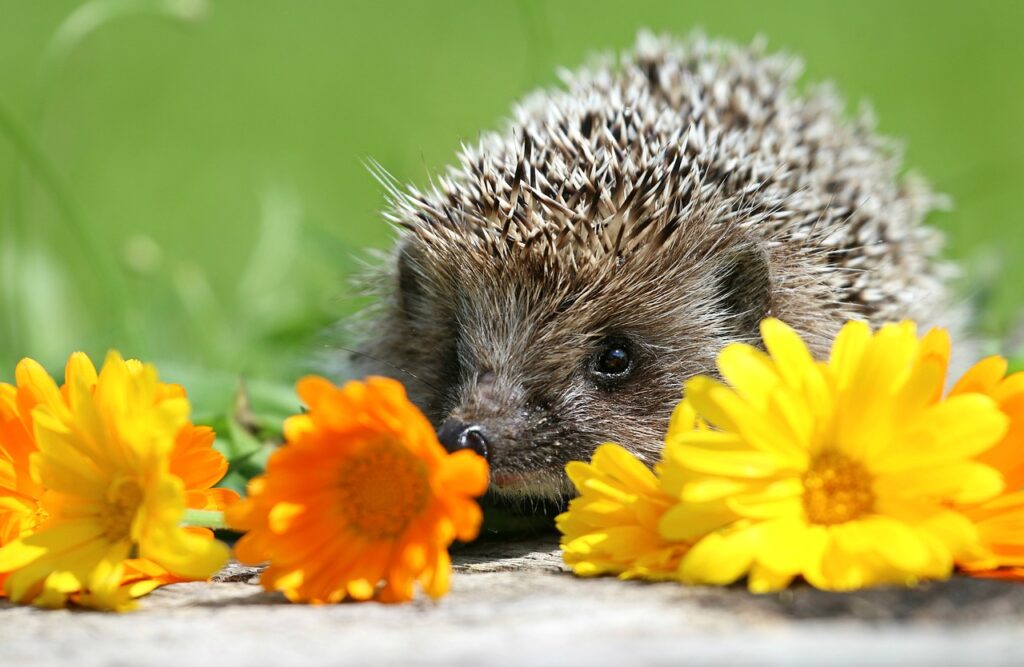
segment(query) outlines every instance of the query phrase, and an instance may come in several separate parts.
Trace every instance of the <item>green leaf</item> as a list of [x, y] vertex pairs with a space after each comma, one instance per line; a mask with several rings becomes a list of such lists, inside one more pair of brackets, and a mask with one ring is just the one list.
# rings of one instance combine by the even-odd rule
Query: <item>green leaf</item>
[[182, 525], [193, 527], [200, 527], [214, 529], [222, 529], [227, 528], [223, 512], [214, 510], [206, 510], [186, 509], [183, 516]]

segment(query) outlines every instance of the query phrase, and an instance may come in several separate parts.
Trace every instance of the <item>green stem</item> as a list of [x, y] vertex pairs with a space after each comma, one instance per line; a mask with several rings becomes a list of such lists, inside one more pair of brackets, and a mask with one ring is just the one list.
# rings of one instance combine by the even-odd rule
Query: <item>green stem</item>
[[228, 527], [225, 520], [223, 511], [211, 510], [204, 510], [186, 509], [183, 516], [182, 524], [191, 527], [200, 527], [214, 529], [224, 529]]

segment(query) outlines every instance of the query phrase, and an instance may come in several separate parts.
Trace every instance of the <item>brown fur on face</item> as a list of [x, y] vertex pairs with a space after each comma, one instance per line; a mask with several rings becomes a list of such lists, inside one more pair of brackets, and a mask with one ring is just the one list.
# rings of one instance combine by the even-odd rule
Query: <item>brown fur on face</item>
[[[792, 88], [799, 66], [791, 59], [695, 38], [683, 44], [641, 35], [636, 52], [568, 78], [568, 90], [535, 94], [517, 109], [515, 120], [504, 134], [486, 135], [430, 192], [402, 191], [380, 173], [393, 201], [388, 217], [403, 230], [387, 269], [376, 280], [379, 299], [354, 362], [362, 372], [397, 376], [437, 426], [448, 420], [480, 425], [489, 435], [493, 491], [510, 496], [555, 497], [568, 493], [564, 463], [587, 459], [599, 443], [615, 440], [653, 464], [684, 381], [697, 373], [713, 373], [716, 353], [729, 341], [759, 342], [757, 325], [764, 316], [778, 316], [801, 332], [818, 354], [824, 352], [843, 321], [855, 317], [877, 322], [908, 317], [928, 320], [945, 308], [936, 234], [918, 223], [936, 201], [920, 183], [897, 178], [899, 161], [888, 143], [874, 136], [866, 119], [851, 125], [840, 116], [841, 104], [825, 89], [800, 98]], [[610, 343], [628, 350], [633, 368], [626, 378], [615, 382], [595, 372], [598, 357]]]

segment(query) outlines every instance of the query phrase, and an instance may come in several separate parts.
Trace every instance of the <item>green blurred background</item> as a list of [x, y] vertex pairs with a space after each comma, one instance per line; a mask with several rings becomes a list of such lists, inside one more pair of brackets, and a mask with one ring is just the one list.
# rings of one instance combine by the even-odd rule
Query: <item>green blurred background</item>
[[949, 236], [948, 254], [966, 267], [961, 293], [977, 305], [979, 330], [1010, 355], [1019, 352], [1010, 332], [1020, 328], [1024, 249], [1020, 202], [1024, 172], [1024, 2], [841, 2], [363, 2], [228, 0], [0, 0], [0, 378], [8, 379], [18, 358], [30, 354], [57, 371], [73, 348], [100, 355], [109, 347], [159, 363], [165, 377], [186, 383], [201, 414], [229, 406], [237, 376], [286, 403], [287, 385], [331, 344], [329, 326], [361, 303], [345, 283], [369, 249], [386, 247], [391, 233], [380, 218], [381, 190], [363, 164], [375, 158], [402, 181], [423, 184], [450, 161], [459, 144], [498, 124], [514, 100], [535, 87], [554, 85], [558, 66], [575, 67], [594, 51], [626, 48], [640, 27], [683, 35], [696, 28], [744, 42], [763, 32], [771, 45], [803, 56], [809, 81], [834, 80], [854, 109], [861, 100], [872, 101], [884, 133], [907, 139], [907, 163], [952, 197], [956, 208], [932, 218]]

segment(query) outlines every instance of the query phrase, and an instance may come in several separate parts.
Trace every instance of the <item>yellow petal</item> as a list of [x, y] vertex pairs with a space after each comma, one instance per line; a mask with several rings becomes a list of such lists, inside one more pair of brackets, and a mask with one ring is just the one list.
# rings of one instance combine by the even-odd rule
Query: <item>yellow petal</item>
[[684, 398], [675, 408], [670, 418], [669, 426], [667, 432], [666, 441], [672, 440], [675, 436], [687, 433], [698, 427], [696, 412], [691, 403]]
[[87, 520], [67, 521], [51, 525], [45, 529], [14, 542], [0, 547], [0, 572], [10, 572], [24, 567], [29, 563], [47, 555], [56, 556], [94, 540], [101, 534], [101, 528], [96, 522]]
[[870, 325], [862, 321], [849, 321], [842, 327], [833, 344], [828, 365], [840, 387], [847, 386], [850, 382], [872, 337]]
[[903, 422], [918, 418], [921, 411], [941, 398], [941, 394], [945, 385], [947, 368], [945, 359], [939, 359], [932, 357], [926, 357], [916, 363], [910, 375], [905, 383], [891, 400], [894, 414]]
[[180, 480], [169, 475], [154, 485], [146, 502], [159, 513], [149, 517], [139, 540], [139, 555], [152, 561], [174, 575], [189, 579], [199, 580], [208, 578], [226, 563], [229, 555], [227, 547], [223, 543], [205, 536], [192, 533], [178, 525], [184, 506], [184, 501]]
[[148, 531], [140, 547], [140, 555], [155, 562], [173, 574], [187, 579], [202, 580], [210, 577], [227, 563], [229, 551], [225, 545], [217, 540], [193, 534], [183, 529], [166, 527], [161, 527]]
[[992, 498], [1001, 492], [1003, 487], [1002, 475], [994, 468], [972, 461], [962, 461], [928, 468], [908, 470], [880, 477], [874, 484], [876, 495], [895, 496], [904, 496], [939, 499], [957, 503], [972, 503], [981, 502]]
[[[686, 383], [686, 397], [701, 417], [722, 430], [740, 435], [747, 444], [756, 449], [776, 455], [787, 466], [798, 467], [807, 459], [809, 429], [804, 428], [800, 434], [780, 423], [778, 419], [766, 414], [759, 413], [733, 390], [712, 379], [698, 376]], [[694, 438], [692, 432], [679, 440], [677, 444], [693, 442]]]
[[19, 389], [27, 391], [31, 393], [36, 402], [46, 407], [58, 417], [66, 414], [67, 409], [59, 389], [54, 381], [39, 363], [31, 359], [25, 358], [17, 366], [15, 372], [16, 381]]
[[719, 477], [702, 477], [683, 486], [679, 498], [684, 503], [701, 503], [724, 499], [735, 494], [740, 493], [749, 488], [749, 482]]
[[753, 561], [753, 547], [749, 534], [743, 529], [727, 532], [715, 532], [708, 535], [695, 544], [682, 559], [679, 571], [680, 579], [685, 583], [721, 585], [728, 585], [745, 575], [750, 568]]
[[746, 492], [734, 494], [726, 499], [726, 505], [739, 516], [760, 519], [769, 519], [779, 517], [797, 517], [803, 514], [803, 499], [804, 487], [802, 481], [795, 477], [789, 477], [763, 485], [749, 487]]
[[755, 563], [752, 567], [748, 579], [748, 588], [751, 593], [762, 594], [777, 592], [786, 588], [794, 578], [793, 575], [781, 574], [770, 570], [762, 565]]
[[87, 355], [82, 352], [75, 352], [70, 355], [65, 368], [65, 382], [68, 386], [75, 384], [81, 384], [87, 387], [92, 387], [96, 385], [98, 378], [95, 367]]
[[[706, 376], [696, 376], [685, 383], [685, 394], [687, 402], [694, 408], [699, 416], [714, 426], [724, 431], [736, 432], [740, 429], [729, 409], [739, 400], [733, 391], [718, 381]], [[729, 401], [730, 397], [735, 401]]]
[[117, 594], [124, 574], [124, 566], [123, 561], [116, 557], [103, 559], [97, 564], [88, 581], [88, 589], [92, 595], [90, 603], [97, 608], [106, 609], [115, 609], [124, 604], [123, 598]]
[[977, 528], [974, 524], [961, 514], [920, 498], [899, 499], [891, 497], [879, 497], [876, 503], [876, 513], [889, 517], [914, 528], [921, 536], [929, 538], [949, 556], [956, 558], [976, 551], [980, 539]]
[[619, 445], [612, 443], [607, 443], [598, 447], [593, 456], [593, 466], [618, 480], [622, 482], [625, 487], [636, 492], [653, 492], [657, 487], [657, 481], [651, 471], [631, 453]]
[[853, 521], [833, 527], [833, 537], [846, 552], [857, 554], [871, 552], [876, 552], [894, 567], [909, 572], [915, 572], [926, 566], [930, 558], [930, 552], [911, 528], [900, 522], [884, 516], [872, 516], [865, 519]]
[[710, 475], [719, 475], [732, 477], [756, 479], [772, 477], [778, 473], [784, 464], [777, 456], [764, 452], [751, 450], [747, 451], [717, 451], [691, 446], [680, 446], [677, 450], [681, 459], [689, 469]]
[[659, 534], [665, 539], [672, 542], [690, 542], [700, 539], [709, 533], [733, 522], [737, 517], [723, 502], [710, 502], [708, 503], [677, 503], [667, 510], [660, 520], [658, 526]]
[[746, 399], [759, 408], [764, 408], [771, 393], [780, 383], [781, 379], [771, 359], [763, 352], [751, 346], [742, 344], [733, 344], [725, 347], [719, 355], [717, 361], [722, 377]]
[[965, 394], [952, 397], [923, 411], [918, 419], [897, 436], [897, 446], [891, 446], [879, 452], [870, 463], [874, 472], [889, 473], [935, 466], [971, 458], [990, 448], [1000, 440], [1009, 426], [1009, 420], [989, 397], [978, 394]]
[[805, 377], [818, 372], [813, 358], [804, 342], [794, 330], [779, 320], [772, 318], [763, 320], [761, 326], [762, 338], [769, 353], [774, 361], [778, 373], [791, 387], [798, 388], [804, 385]]
[[913, 325], [905, 323], [900, 325], [885, 325], [867, 344], [857, 366], [849, 370], [848, 378], [840, 378], [836, 402], [836, 426], [840, 450], [859, 460], [870, 460], [885, 448], [894, 423], [898, 418], [891, 398], [904, 383], [913, 369], [918, 345]]
[[788, 516], [761, 523], [750, 529], [755, 536], [755, 559], [759, 564], [778, 575], [796, 576], [801, 573], [808, 558], [814, 558], [821, 554], [824, 544], [824, 537], [821, 531], [814, 530], [800, 518], [795, 516]]

